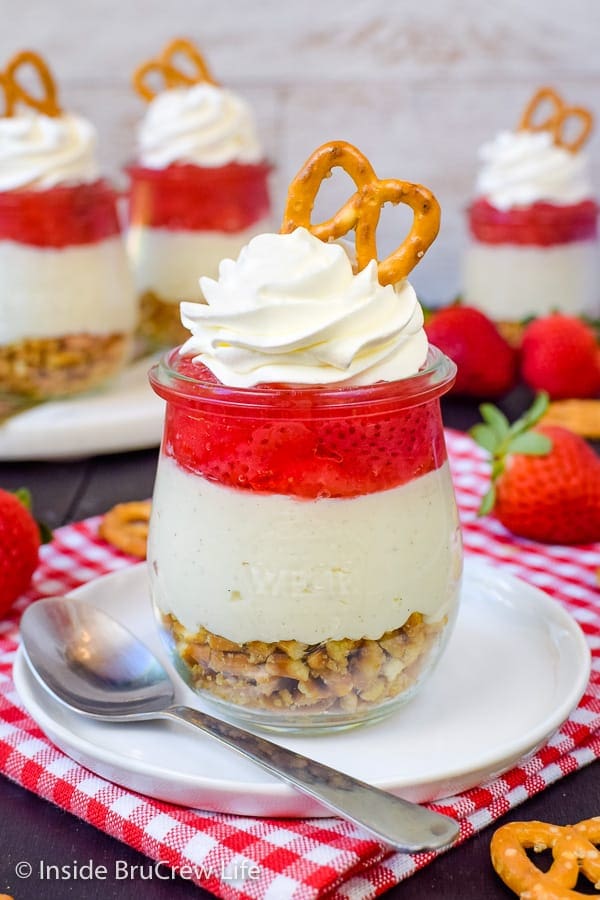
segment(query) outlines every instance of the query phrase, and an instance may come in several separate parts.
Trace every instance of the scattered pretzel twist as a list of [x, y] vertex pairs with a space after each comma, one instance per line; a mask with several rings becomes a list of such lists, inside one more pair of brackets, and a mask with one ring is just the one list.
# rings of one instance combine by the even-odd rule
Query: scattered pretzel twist
[[[555, 145], [563, 148], [573, 153], [577, 152], [587, 140], [592, 130], [594, 121], [592, 113], [584, 107], [568, 106], [557, 92], [552, 87], [542, 87], [534, 95], [526, 106], [519, 125], [519, 130], [537, 131], [548, 131], [553, 137]], [[569, 141], [566, 136], [566, 128], [569, 121], [578, 121], [580, 125], [579, 132]], [[540, 111], [544, 106], [549, 107], [549, 111], [545, 118], [539, 119]]]
[[[537, 821], [509, 823], [496, 830], [491, 842], [491, 857], [494, 868], [504, 883], [523, 900], [574, 900], [590, 896], [573, 890], [580, 875], [584, 875], [596, 888], [600, 888], [600, 852], [595, 845], [600, 843], [600, 816], [569, 826], [559, 826]], [[532, 849], [537, 852], [551, 848], [553, 861], [548, 871], [541, 871], [528, 856], [525, 850]]]
[[[157, 91], [153, 90], [148, 83], [148, 76], [157, 75], [162, 79], [165, 89], [189, 86], [203, 82], [211, 84], [217, 84], [210, 72], [204, 58], [193, 42], [185, 38], [176, 38], [169, 42], [157, 57], [148, 60], [140, 65], [135, 71], [132, 79], [134, 88], [145, 101], [150, 102], [157, 95]], [[191, 70], [187, 71], [177, 64], [177, 58], [187, 61], [191, 66]]]
[[99, 535], [114, 546], [126, 553], [141, 558], [146, 557], [148, 531], [151, 508], [151, 501], [135, 501], [118, 504], [105, 514], [99, 526]]
[[579, 435], [592, 440], [600, 440], [600, 398], [596, 399], [592, 398], [580, 399], [573, 398], [558, 401], [554, 401], [549, 404], [546, 412], [539, 422], [544, 425], [557, 425], [568, 429]]
[[[391, 179], [379, 179], [369, 162], [358, 149], [349, 143], [338, 141], [321, 145], [309, 158], [290, 184], [281, 231], [286, 234], [302, 226], [323, 241], [336, 240], [351, 231], [355, 230], [356, 270], [361, 271], [373, 259], [378, 260], [378, 277], [382, 285], [395, 284], [407, 275], [421, 259], [438, 234], [440, 222], [440, 207], [434, 195], [422, 185]], [[413, 220], [409, 233], [401, 245], [381, 262], [377, 257], [376, 231], [382, 208], [387, 202], [407, 204], [413, 211]], [[354, 180], [357, 190], [332, 217], [321, 223], [312, 224], [311, 217], [316, 197], [324, 179], [330, 176], [334, 167], [340, 167]]]
[[[18, 104], [21, 103], [49, 117], [59, 117], [62, 111], [57, 99], [57, 88], [49, 67], [42, 57], [34, 51], [28, 50], [22, 50], [10, 59], [4, 71], [0, 71], [0, 87], [4, 95], [4, 117], [12, 117]], [[38, 95], [31, 94], [22, 84], [19, 80], [20, 69], [27, 66], [31, 67], [35, 73], [42, 92]]]

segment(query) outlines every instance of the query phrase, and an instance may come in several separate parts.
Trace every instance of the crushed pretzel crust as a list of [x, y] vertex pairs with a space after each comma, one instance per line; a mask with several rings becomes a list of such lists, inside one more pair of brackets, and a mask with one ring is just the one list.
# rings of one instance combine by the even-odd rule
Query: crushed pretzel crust
[[123, 366], [130, 348], [130, 337], [122, 332], [105, 335], [82, 333], [61, 337], [28, 339], [0, 347], [0, 392], [42, 399], [63, 396], [81, 392], [98, 385], [114, 374]]
[[324, 711], [349, 714], [371, 709], [405, 692], [417, 682], [444, 630], [447, 619], [429, 624], [420, 613], [413, 613], [401, 628], [387, 632], [378, 639], [346, 639], [325, 641], [311, 645], [293, 640], [267, 643], [256, 641], [238, 644], [203, 629], [192, 636], [172, 614], [163, 615], [163, 622], [173, 637], [177, 652], [189, 671], [192, 687], [239, 706], [285, 713], [308, 713]]
[[150, 348], [155, 348], [167, 346], [171, 347], [179, 345], [189, 338], [189, 331], [181, 324], [179, 303], [162, 299], [152, 291], [146, 291], [139, 298], [139, 310], [138, 333], [148, 344]]

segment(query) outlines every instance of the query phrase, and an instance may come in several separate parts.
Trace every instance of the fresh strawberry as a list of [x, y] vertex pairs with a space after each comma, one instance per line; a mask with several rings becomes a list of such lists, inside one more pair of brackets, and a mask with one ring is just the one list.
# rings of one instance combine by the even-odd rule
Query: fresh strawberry
[[442, 309], [432, 315], [425, 327], [430, 342], [439, 348], [457, 364], [458, 370], [453, 392], [462, 395], [493, 398], [500, 397], [514, 387], [517, 379], [518, 353], [501, 335], [493, 322], [476, 308], [456, 304]]
[[582, 398], [593, 397], [600, 392], [600, 350], [593, 329], [578, 318], [560, 313], [554, 313], [546, 317], [536, 319], [528, 325], [523, 335], [521, 360], [522, 378], [534, 390], [547, 392], [551, 399]]
[[13, 494], [0, 489], [0, 616], [7, 612], [14, 602], [28, 587], [38, 562], [38, 553], [41, 541], [40, 529], [29, 510], [29, 495], [25, 490]]
[[529, 411], [519, 420], [511, 425], [501, 411], [486, 403], [480, 409], [486, 424], [478, 424], [470, 431], [476, 441], [489, 451], [492, 461], [492, 486], [482, 502], [480, 513], [485, 514], [494, 510], [496, 517], [513, 533], [539, 542], [569, 544], [584, 544], [600, 540], [600, 460], [583, 438], [561, 427], [537, 425], [548, 406], [548, 395], [540, 392]]

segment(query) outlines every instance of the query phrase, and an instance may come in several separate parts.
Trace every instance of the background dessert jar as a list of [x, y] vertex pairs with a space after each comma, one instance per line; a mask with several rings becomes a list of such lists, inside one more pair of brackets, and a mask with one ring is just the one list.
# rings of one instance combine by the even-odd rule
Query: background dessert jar
[[[95, 156], [95, 130], [84, 118], [62, 111], [57, 101], [55, 84], [45, 62], [32, 51], [24, 51], [9, 60], [1, 80], [5, 96], [5, 113], [0, 119], [0, 391], [3, 395], [41, 399], [75, 393], [98, 385], [121, 369], [129, 355], [137, 316], [136, 299], [116, 208], [116, 195], [111, 185], [101, 178]], [[21, 84], [23, 68], [38, 76], [40, 84], [32, 97]]]
[[582, 148], [591, 130], [592, 118], [588, 111], [578, 107], [569, 107], [551, 88], [541, 88], [527, 106], [517, 131], [501, 133], [481, 150], [482, 167], [477, 182], [477, 196], [468, 208], [468, 244], [464, 261], [463, 282], [465, 302], [477, 306], [497, 321], [515, 322], [559, 311], [596, 318], [600, 313], [599, 245], [597, 227], [598, 208], [588, 175], [588, 162]]
[[[179, 301], [202, 301], [199, 276], [216, 276], [220, 259], [236, 255], [253, 234], [266, 230], [270, 206], [268, 179], [270, 169], [260, 145], [251, 109], [241, 97], [215, 83], [196, 47], [187, 40], [179, 39], [168, 44], [159, 57], [140, 66], [134, 76], [134, 86], [149, 105], [138, 132], [137, 160], [129, 169], [130, 182], [128, 244], [141, 306], [139, 332], [149, 346], [174, 346], [187, 338], [179, 316]], [[149, 83], [158, 76], [162, 90], [155, 94]]]
[[151, 372], [152, 386], [167, 402], [165, 426], [152, 507], [148, 557], [152, 598], [160, 626], [180, 673], [195, 690], [243, 720], [286, 729], [345, 727], [385, 715], [414, 694], [441, 654], [455, 618], [462, 567], [462, 544], [440, 413], [440, 397], [454, 381], [455, 365], [426, 341], [421, 307], [406, 277], [381, 285], [375, 258], [355, 274], [344, 246], [322, 241], [302, 226], [287, 233], [255, 236], [236, 260], [222, 262], [218, 280], [202, 279], [208, 305], [182, 304], [182, 320], [193, 334], [182, 348], [171, 351]]

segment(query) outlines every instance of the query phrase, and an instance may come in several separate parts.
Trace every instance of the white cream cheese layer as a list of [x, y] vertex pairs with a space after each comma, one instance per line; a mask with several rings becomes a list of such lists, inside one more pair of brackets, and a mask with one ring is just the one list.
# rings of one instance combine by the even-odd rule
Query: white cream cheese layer
[[0, 288], [0, 343], [8, 344], [28, 338], [46, 338], [78, 333], [107, 334], [113, 332], [133, 332], [137, 316], [137, 301], [123, 243], [120, 237], [112, 237], [96, 243], [62, 248], [35, 247], [10, 241], [0, 241], [0, 270], [2, 277]]
[[128, 251], [131, 259], [138, 293], [151, 291], [164, 301], [178, 304], [182, 301], [200, 302], [203, 298], [199, 282], [200, 276], [217, 277], [220, 260], [236, 255], [249, 240], [269, 227], [268, 220], [260, 220], [250, 228], [236, 233], [213, 231], [190, 231], [134, 226], [129, 229], [127, 240]]
[[573, 315], [586, 314], [596, 319], [600, 314], [600, 296], [598, 289], [600, 274], [600, 252], [596, 240], [571, 242], [547, 247], [535, 247], [512, 245], [495, 245], [472, 241], [466, 251], [463, 266], [463, 294], [465, 302], [478, 307], [494, 320], [519, 320], [534, 316], [545, 316], [556, 310]]
[[193, 634], [202, 627], [239, 643], [255, 640], [270, 642], [289, 638], [312, 644], [327, 639], [379, 638], [384, 632], [401, 627], [412, 612], [418, 611], [436, 621], [452, 611], [457, 601], [462, 562], [461, 541], [448, 464], [397, 488], [349, 499], [304, 500], [286, 496], [253, 493], [220, 485], [182, 470], [170, 457], [161, 457], [154, 493], [148, 555], [152, 595], [161, 611], [173, 614]]

